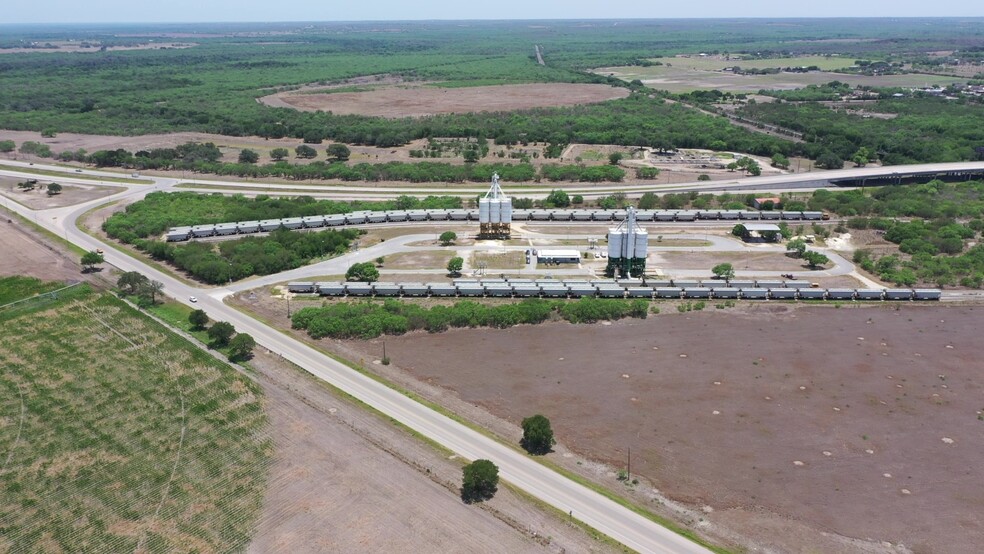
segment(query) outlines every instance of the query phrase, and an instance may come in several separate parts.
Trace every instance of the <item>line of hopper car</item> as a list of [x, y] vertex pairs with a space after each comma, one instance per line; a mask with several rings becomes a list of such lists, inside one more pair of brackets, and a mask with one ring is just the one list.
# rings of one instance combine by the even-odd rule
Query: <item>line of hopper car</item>
[[290, 282], [287, 289], [293, 293], [338, 297], [492, 297], [515, 298], [577, 298], [586, 297], [609, 298], [677, 299], [818, 300], [845, 301], [878, 301], [941, 300], [940, 289], [884, 289], [816, 288], [807, 283], [790, 281], [707, 281], [685, 280], [648, 281], [644, 284], [640, 281], [537, 280], [529, 279], [494, 279], [474, 280], [461, 279], [448, 283]]
[[[304, 229], [381, 223], [440, 221], [478, 221], [478, 210], [456, 209], [429, 210], [362, 211], [344, 214], [326, 215], [200, 225], [170, 228], [167, 234], [167, 241], [183, 241], [189, 239], [273, 231], [281, 227], [288, 229]], [[824, 219], [824, 213], [819, 211], [753, 211], [731, 210], [636, 210], [636, 219], [640, 222], [675, 222], [708, 221], [818, 221]], [[624, 210], [513, 209], [512, 221], [612, 222], [625, 220], [627, 212]]]

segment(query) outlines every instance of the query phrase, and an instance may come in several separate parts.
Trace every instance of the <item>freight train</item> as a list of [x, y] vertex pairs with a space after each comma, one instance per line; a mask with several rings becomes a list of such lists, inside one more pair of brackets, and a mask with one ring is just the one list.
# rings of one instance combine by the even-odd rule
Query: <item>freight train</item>
[[290, 282], [287, 287], [290, 292], [300, 294], [317, 294], [330, 297], [435, 297], [536, 298], [615, 298], [719, 300], [730, 299], [762, 300], [892, 301], [939, 301], [943, 293], [938, 289], [880, 289], [816, 288], [807, 283], [788, 281], [744, 281], [646, 280], [622, 280], [484, 279], [458, 279], [448, 283]]
[[[479, 219], [479, 210], [459, 209], [364, 211], [341, 214], [197, 225], [170, 228], [165, 236], [168, 241], [185, 241], [189, 239], [273, 231], [281, 227], [291, 230], [359, 225], [378, 223], [410, 223], [432, 221], [473, 222]], [[636, 221], [641, 222], [745, 221], [822, 221], [825, 214], [819, 211], [754, 211], [732, 210], [636, 210]], [[627, 215], [627, 210], [584, 209], [580, 210], [558, 209], [514, 209], [511, 216], [513, 221], [534, 222], [604, 222], [623, 221]]]

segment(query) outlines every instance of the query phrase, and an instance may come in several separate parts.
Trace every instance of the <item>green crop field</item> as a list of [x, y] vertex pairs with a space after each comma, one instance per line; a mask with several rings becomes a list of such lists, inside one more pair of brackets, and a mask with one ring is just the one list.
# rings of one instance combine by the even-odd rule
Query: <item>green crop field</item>
[[[52, 302], [41, 305], [32, 313], [0, 313], [4, 332], [0, 338], [0, 540], [0, 552], [66, 552], [177, 551], [222, 552], [241, 550], [249, 541], [262, 498], [271, 453], [260, 391], [252, 382], [109, 294], [92, 292], [84, 285]], [[24, 283], [0, 279], [0, 291], [25, 296]]]

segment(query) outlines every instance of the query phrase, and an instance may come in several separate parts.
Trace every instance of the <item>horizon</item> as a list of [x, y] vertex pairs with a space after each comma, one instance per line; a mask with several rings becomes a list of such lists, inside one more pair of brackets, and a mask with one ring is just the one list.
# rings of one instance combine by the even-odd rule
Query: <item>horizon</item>
[[[304, 1], [293, 3], [290, 10], [272, 11], [268, 2], [257, 0], [215, 0], [205, 3], [195, 0], [173, 0], [165, 4], [136, 4], [127, 0], [94, 0], [85, 4], [70, 0], [51, 0], [43, 5], [13, 5], [6, 8], [4, 25], [169, 24], [277, 23], [350, 23], [488, 21], [558, 21], [597, 20], [601, 21], [751, 19], [914, 19], [983, 18], [979, 5], [968, 0], [942, 0], [931, 5], [925, 4], [883, 6], [878, 3], [858, 3], [845, 0], [832, 0], [823, 7], [823, 15], [818, 17], [816, 7], [811, 5], [793, 5], [777, 0], [767, 0], [749, 5], [739, 5], [723, 0], [711, 0], [701, 5], [699, 14], [689, 5], [643, 5], [625, 0], [614, 0], [603, 5], [549, 0], [533, 5], [517, 0], [502, 0], [495, 4], [479, 5], [439, 2], [416, 5], [394, 0], [384, 0], [341, 8], [318, 2]], [[378, 18], [380, 13], [390, 14], [388, 18]], [[510, 17], [520, 13], [524, 17]]]

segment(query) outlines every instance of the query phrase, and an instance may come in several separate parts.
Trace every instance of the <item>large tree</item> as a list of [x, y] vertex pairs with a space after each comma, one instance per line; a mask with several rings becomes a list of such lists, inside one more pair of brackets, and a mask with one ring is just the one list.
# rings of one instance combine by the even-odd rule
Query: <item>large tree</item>
[[51, 183], [46, 187], [46, 191], [48, 196], [52, 196], [60, 193], [63, 189], [62, 185], [55, 183]]
[[349, 159], [351, 152], [349, 148], [345, 145], [340, 143], [333, 143], [327, 147], [327, 155], [339, 161], [345, 161]]
[[307, 159], [315, 158], [317, 155], [317, 151], [313, 147], [303, 144], [296, 147], [295, 150], [297, 157]]
[[541, 414], [536, 415], [523, 419], [522, 426], [524, 434], [520, 445], [531, 454], [546, 454], [550, 452], [552, 447], [555, 443], [553, 432], [549, 420]]
[[358, 281], [373, 282], [378, 280], [379, 276], [379, 272], [373, 263], [369, 262], [352, 264], [346, 273], [346, 281]]
[[449, 260], [447, 266], [447, 270], [452, 276], [456, 276], [460, 275], [463, 268], [463, 258], [459, 257], [454, 257]]
[[230, 350], [229, 355], [230, 360], [234, 361], [245, 360], [249, 359], [256, 344], [255, 340], [248, 334], [241, 333], [235, 336], [229, 343]]
[[148, 281], [147, 277], [136, 271], [122, 273], [118, 280], [117, 285], [125, 294], [133, 295], [138, 293]]
[[190, 323], [194, 329], [204, 329], [209, 322], [209, 318], [205, 311], [201, 309], [196, 309], [190, 313], [188, 318]]
[[439, 240], [443, 246], [448, 246], [452, 244], [457, 238], [456, 233], [452, 231], [446, 231], [440, 235]]
[[275, 161], [280, 161], [286, 159], [289, 155], [289, 150], [286, 148], [279, 147], [281, 148], [275, 148], [270, 151], [270, 157]]
[[796, 239], [789, 242], [786, 249], [788, 252], [792, 253], [793, 257], [802, 258], [807, 249], [807, 244], [804, 240], [800, 239]]
[[715, 265], [712, 269], [712, 273], [715, 277], [728, 280], [732, 279], [735, 275], [735, 271], [731, 263], [720, 263], [722, 264]]
[[564, 208], [570, 206], [571, 202], [568, 194], [564, 190], [556, 189], [551, 191], [549, 195], [545, 198], [545, 203], [553, 207]]
[[94, 251], [88, 251], [81, 258], [81, 264], [83, 267], [83, 272], [88, 272], [92, 270], [94, 266], [103, 263], [104, 261], [103, 255]]
[[259, 160], [259, 154], [252, 150], [248, 149], [244, 149], [240, 151], [238, 159], [239, 163], [246, 164], [256, 164]]
[[816, 269], [830, 262], [829, 258], [825, 255], [816, 251], [806, 251], [802, 257], [811, 269]]
[[464, 467], [461, 494], [462, 499], [467, 503], [477, 502], [491, 499], [497, 491], [498, 477], [498, 467], [489, 460], [479, 459]]
[[235, 333], [235, 329], [231, 323], [221, 321], [215, 323], [208, 329], [207, 333], [210, 339], [212, 339], [214, 346], [219, 347], [226, 346]]

